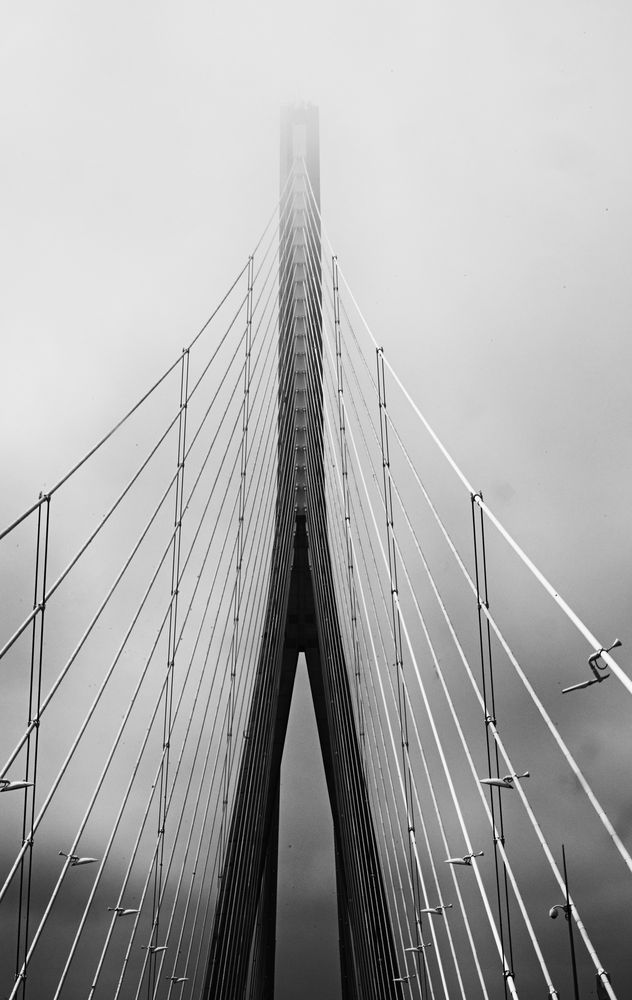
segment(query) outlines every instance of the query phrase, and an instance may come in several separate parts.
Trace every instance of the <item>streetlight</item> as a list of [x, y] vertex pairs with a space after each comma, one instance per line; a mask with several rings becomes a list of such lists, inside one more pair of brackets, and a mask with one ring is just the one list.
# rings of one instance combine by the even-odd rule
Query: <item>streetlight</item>
[[455, 857], [444, 859], [446, 863], [453, 865], [468, 866], [472, 866], [472, 859], [484, 855], [483, 850], [478, 852], [473, 852], [462, 857]]
[[69, 865], [73, 867], [77, 866], [81, 866], [97, 862], [98, 859], [90, 857], [83, 857], [73, 854], [67, 854], [61, 851], [60, 850], [59, 855], [68, 859]]
[[0, 781], [0, 793], [10, 791], [25, 789], [33, 786], [33, 782], [23, 779], [10, 780], [3, 777]]
[[593, 675], [590, 679], [570, 686], [562, 689], [562, 693], [568, 693], [577, 690], [584, 689], [595, 684], [600, 683], [609, 678], [610, 674], [603, 673], [606, 669], [606, 664], [598, 662], [602, 659], [602, 654], [609, 653], [612, 649], [620, 647], [622, 644], [621, 640], [615, 639], [609, 647], [602, 647], [591, 655], [588, 659], [588, 664]]
[[437, 915], [439, 916], [443, 916], [443, 912], [448, 908], [452, 908], [454, 904], [444, 904], [440, 903], [435, 906], [421, 908], [419, 912], [428, 914], [433, 916]]
[[563, 912], [567, 922], [569, 931], [569, 939], [574, 987], [574, 992], [575, 1000], [580, 1000], [579, 993], [575, 952], [573, 935], [572, 906], [570, 902], [565, 850], [564, 845], [562, 845], [562, 851], [566, 897], [566, 902], [563, 904], [555, 904], [549, 911], [549, 915], [552, 919], [556, 919], [559, 911]]
[[489, 786], [505, 789], [511, 789], [514, 787], [513, 780], [530, 777], [530, 771], [525, 771], [524, 773], [518, 774], [509, 774], [502, 777], [491, 777], [478, 779], [480, 782]]

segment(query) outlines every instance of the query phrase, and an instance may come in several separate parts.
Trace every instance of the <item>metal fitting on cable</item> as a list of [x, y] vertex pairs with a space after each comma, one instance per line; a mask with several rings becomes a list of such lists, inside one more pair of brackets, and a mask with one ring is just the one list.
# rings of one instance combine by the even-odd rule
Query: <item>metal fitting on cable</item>
[[25, 789], [33, 786], [34, 783], [25, 779], [21, 779], [11, 780], [3, 777], [0, 781], [0, 793], [17, 790]]
[[622, 646], [621, 640], [617, 638], [613, 642], [609, 647], [602, 647], [590, 655], [588, 659], [588, 664], [594, 676], [590, 679], [570, 686], [562, 689], [562, 693], [567, 693], [572, 691], [586, 688], [595, 684], [600, 683], [609, 678], [610, 674], [603, 673], [608, 666], [604, 663], [600, 663], [599, 661], [604, 653], [609, 653], [612, 649]]
[[509, 774], [502, 777], [490, 777], [478, 779], [480, 782], [489, 786], [508, 789], [514, 788], [514, 780], [523, 778], [530, 777], [530, 771], [525, 771], [524, 773], [518, 774]]
[[462, 857], [456, 857], [445, 859], [445, 863], [453, 865], [470, 866], [472, 865], [472, 859], [475, 857], [485, 856], [483, 850], [478, 852], [473, 852]]

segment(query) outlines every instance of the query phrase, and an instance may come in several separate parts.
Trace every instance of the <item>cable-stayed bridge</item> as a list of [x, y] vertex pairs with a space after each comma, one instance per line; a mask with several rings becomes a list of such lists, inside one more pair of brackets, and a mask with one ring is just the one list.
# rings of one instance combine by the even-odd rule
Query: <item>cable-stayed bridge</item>
[[[609, 786], [576, 737], [579, 729], [620, 727], [622, 746], [630, 741], [626, 704], [632, 681], [612, 656], [616, 636], [596, 637], [501, 524], [477, 484], [469, 481], [430, 426], [404, 373], [390, 366], [387, 331], [371, 332], [328, 240], [320, 211], [317, 119], [313, 108], [283, 118], [279, 205], [206, 324], [148, 391], [66, 475], [2, 532], [3, 588], [2, 871], [3, 997], [273, 997], [280, 770], [297, 660], [307, 665], [333, 822], [341, 994], [345, 998], [434, 997], [626, 996], [624, 919], [632, 861]], [[615, 927], [595, 919], [595, 899], [610, 898]], [[552, 924], [549, 910], [568, 918]]]

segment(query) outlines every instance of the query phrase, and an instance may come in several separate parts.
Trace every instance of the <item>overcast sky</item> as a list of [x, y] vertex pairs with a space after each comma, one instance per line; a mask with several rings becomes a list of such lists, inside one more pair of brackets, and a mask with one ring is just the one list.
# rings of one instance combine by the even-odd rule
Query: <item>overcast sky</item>
[[279, 107], [306, 99], [320, 108], [322, 207], [328, 234], [376, 336], [455, 457], [542, 568], [604, 641], [620, 635], [626, 664], [632, 644], [630, 625], [631, 362], [632, 122], [630, 117], [632, 14], [629, 3], [550, 0], [546, 4], [439, 2], [244, 3], [174, 2], [34, 2], [4, 5], [0, 13], [1, 382], [4, 482], [0, 505], [3, 524], [50, 486], [187, 343], [247, 257], [277, 200]]
[[574, 506], [570, 537], [596, 532], [605, 567], [624, 562], [630, 409], [627, 403], [630, 220], [628, 86], [629, 9], [627, 4], [548, 3], [546, 9], [498, 2], [485, 5], [351, 4], [305, 9], [293, 4], [246, 4], [229, 9], [207, 4], [35, 4], [5, 7], [1, 16], [3, 242], [2, 246], [3, 410], [10, 459], [15, 462], [15, 491], [2, 502], [19, 507], [60, 471], [178, 350], [226, 285], [262, 227], [277, 191], [279, 105], [303, 98], [318, 104], [321, 112], [323, 207], [328, 230], [365, 312], [396, 362], [414, 363], [420, 400], [471, 477], [506, 481], [515, 494], [510, 515], [533, 540], [526, 512], [534, 506], [556, 537]]

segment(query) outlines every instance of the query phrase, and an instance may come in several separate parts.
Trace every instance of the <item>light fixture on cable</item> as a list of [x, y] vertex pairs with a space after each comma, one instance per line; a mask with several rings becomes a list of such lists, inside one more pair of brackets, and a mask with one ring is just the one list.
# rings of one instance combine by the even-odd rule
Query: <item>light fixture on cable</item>
[[108, 912], [114, 912], [117, 917], [125, 916], [135, 914], [140, 912], [138, 908], [125, 908], [118, 906], [114, 907], [108, 907]]
[[622, 641], [616, 638], [609, 647], [602, 647], [598, 650], [590, 655], [588, 659], [588, 664], [593, 674], [592, 678], [586, 681], [581, 682], [562, 689], [562, 693], [567, 693], [576, 690], [583, 689], [602, 682], [610, 677], [610, 674], [603, 673], [608, 666], [599, 662], [604, 653], [608, 653], [613, 649], [622, 646]]
[[10, 780], [3, 777], [0, 781], [0, 793], [28, 788], [33, 786], [33, 782], [27, 781], [26, 779], [20, 780]]
[[489, 786], [507, 789], [511, 789], [515, 787], [513, 783], [515, 779], [520, 779], [530, 777], [530, 771], [526, 771], [520, 774], [515, 773], [506, 775], [501, 778], [499, 777], [495, 778], [491, 777], [479, 779], [480, 783], [485, 784]]
[[483, 851], [469, 853], [462, 857], [456, 857], [444, 859], [444, 863], [462, 866], [472, 866], [472, 858], [483, 856], [485, 851]]
[[59, 855], [68, 859], [72, 867], [80, 866], [89, 864], [96, 863], [98, 859], [91, 857], [83, 857], [73, 854], [67, 854], [61, 851], [60, 850]]
[[428, 907], [420, 909], [419, 913], [424, 913], [435, 916], [443, 916], [443, 911], [449, 908], [453, 908], [453, 904], [438, 904], [433, 907]]

